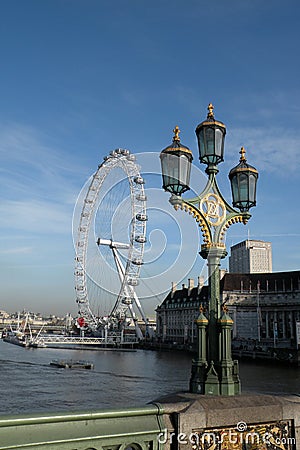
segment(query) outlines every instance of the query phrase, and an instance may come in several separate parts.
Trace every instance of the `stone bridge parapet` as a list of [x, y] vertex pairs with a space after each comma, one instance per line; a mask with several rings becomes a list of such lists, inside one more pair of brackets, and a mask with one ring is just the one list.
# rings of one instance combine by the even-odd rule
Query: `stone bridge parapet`
[[244, 394], [237, 396], [223, 397], [205, 396], [187, 393], [178, 393], [163, 397], [152, 403], [143, 407], [75, 413], [55, 413], [39, 415], [0, 416], [0, 450], [8, 449], [53, 450], [222, 450], [300, 450], [300, 395], [287, 396]]

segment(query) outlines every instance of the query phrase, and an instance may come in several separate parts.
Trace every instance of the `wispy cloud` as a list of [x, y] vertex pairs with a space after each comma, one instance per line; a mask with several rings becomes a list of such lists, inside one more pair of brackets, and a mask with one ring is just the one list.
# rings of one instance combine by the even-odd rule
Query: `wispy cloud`
[[260, 170], [264, 170], [282, 176], [299, 173], [300, 167], [300, 153], [299, 134], [298, 130], [290, 130], [275, 128], [241, 128], [231, 129], [230, 137], [228, 135], [227, 144], [229, 150], [226, 154], [227, 161], [233, 164], [237, 159], [237, 152], [241, 146], [244, 146], [249, 157], [249, 163], [254, 165]]
[[0, 205], [1, 225], [5, 230], [7, 236], [18, 231], [42, 234], [48, 232], [52, 234], [70, 232], [73, 206], [78, 193], [77, 178], [82, 169], [55, 143], [47, 136], [30, 127], [17, 124], [10, 124], [0, 127], [0, 148], [1, 162], [0, 177], [1, 201]]
[[13, 255], [28, 254], [32, 252], [32, 247], [28, 247], [24, 246], [26, 247], [15, 247], [7, 249], [2, 249], [0, 250], [0, 254], [5, 255]]
[[31, 127], [18, 124], [9, 124], [0, 128], [0, 137], [1, 177], [2, 191], [6, 196], [13, 199], [16, 195], [20, 198], [49, 198], [51, 194], [55, 195], [59, 194], [59, 198], [61, 202], [67, 202], [74, 201], [74, 178], [82, 169], [59, 148], [58, 144], [52, 141], [49, 136], [43, 135]]
[[68, 210], [62, 205], [53, 203], [34, 200], [19, 201], [17, 200], [10, 200], [0, 203], [0, 211], [2, 226], [7, 228], [8, 232], [12, 232], [14, 230], [21, 230], [25, 232], [36, 233], [42, 234], [47, 233], [55, 234], [65, 232], [70, 232], [71, 228], [72, 208]]

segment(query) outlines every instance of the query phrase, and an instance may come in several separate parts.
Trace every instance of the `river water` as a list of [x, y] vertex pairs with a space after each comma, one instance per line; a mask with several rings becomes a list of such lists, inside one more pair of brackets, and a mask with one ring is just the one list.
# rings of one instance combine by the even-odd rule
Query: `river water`
[[[0, 385], [1, 399], [0, 414], [15, 414], [63, 411], [78, 411], [125, 407], [130, 406], [141, 406], [164, 395], [175, 392], [188, 390], [192, 356], [183, 352], [135, 351], [79, 350], [46, 348], [42, 349], [27, 349], [0, 341], [0, 362], [1, 366]], [[239, 367], [243, 393], [250, 392], [281, 394], [300, 394], [300, 368], [288, 366], [280, 366], [251, 362], [242, 362]], [[51, 359], [88, 359], [94, 363], [94, 370], [59, 369], [49, 365]]]

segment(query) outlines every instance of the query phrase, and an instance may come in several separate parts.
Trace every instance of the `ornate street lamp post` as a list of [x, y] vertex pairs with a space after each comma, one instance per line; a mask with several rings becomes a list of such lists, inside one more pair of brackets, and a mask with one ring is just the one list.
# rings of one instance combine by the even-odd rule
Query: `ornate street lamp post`
[[203, 237], [200, 254], [202, 258], [207, 259], [209, 284], [209, 309], [207, 318], [201, 306], [199, 316], [196, 320], [198, 341], [197, 355], [192, 364], [192, 370], [190, 382], [190, 392], [202, 394], [223, 395], [234, 395], [240, 393], [240, 384], [237, 361], [232, 361], [231, 348], [231, 333], [233, 322], [229, 316], [225, 304], [221, 309], [220, 300], [220, 260], [226, 257], [227, 253], [224, 240], [227, 229], [234, 223], [247, 223], [251, 216], [248, 211], [252, 207], [256, 205], [256, 185], [259, 174], [255, 168], [247, 164], [244, 147], [240, 152], [241, 156], [239, 164], [230, 171], [229, 176], [231, 184], [233, 200], [233, 208], [229, 205], [223, 197], [217, 184], [216, 177], [218, 171], [218, 164], [223, 161], [226, 128], [224, 124], [214, 118], [213, 105], [209, 103], [207, 119], [197, 126], [196, 131], [198, 142], [200, 162], [207, 165], [206, 170], [208, 181], [203, 191], [199, 196], [189, 199], [184, 199], [180, 196], [189, 189], [191, 166], [193, 157], [191, 150], [181, 144], [179, 136], [179, 128], [175, 126], [172, 144], [163, 150], [160, 155], [162, 168], [163, 188], [172, 194], [169, 200], [176, 210], [180, 208], [193, 215], [201, 229]]

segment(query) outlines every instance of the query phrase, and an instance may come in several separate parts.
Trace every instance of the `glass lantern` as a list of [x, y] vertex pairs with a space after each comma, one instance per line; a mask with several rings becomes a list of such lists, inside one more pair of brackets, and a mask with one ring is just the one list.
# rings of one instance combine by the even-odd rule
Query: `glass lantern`
[[252, 207], [256, 205], [256, 187], [258, 176], [258, 171], [253, 167], [248, 164], [245, 155], [245, 150], [242, 146], [240, 153], [241, 154], [240, 163], [234, 168], [229, 172], [229, 177], [231, 184], [233, 202], [233, 206], [238, 208], [242, 212], [246, 212]]
[[175, 135], [174, 135], [172, 144], [163, 150], [160, 155], [163, 181], [163, 189], [177, 196], [181, 196], [186, 191], [190, 189], [189, 186], [190, 181], [191, 165], [193, 158], [191, 150], [180, 143], [179, 133], [180, 131], [177, 125], [174, 130]]
[[225, 125], [221, 122], [215, 120], [213, 111], [214, 107], [211, 103], [208, 106], [208, 111], [207, 119], [203, 122], [198, 125], [195, 131], [197, 136], [198, 141], [199, 155], [200, 162], [209, 165], [216, 165], [223, 161], [224, 151], [224, 143], [226, 131]]

